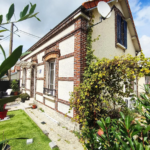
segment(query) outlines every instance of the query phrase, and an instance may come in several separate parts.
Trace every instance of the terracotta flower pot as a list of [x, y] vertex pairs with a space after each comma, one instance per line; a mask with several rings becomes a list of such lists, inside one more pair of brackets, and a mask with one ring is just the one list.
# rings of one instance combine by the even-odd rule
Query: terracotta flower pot
[[99, 136], [103, 135], [104, 134], [103, 130], [99, 129], [97, 133]]
[[0, 113], [0, 119], [4, 119], [6, 116], [8, 111], [9, 110], [5, 109], [1, 112]]
[[7, 104], [4, 104], [3, 109], [5, 109], [6, 105]]
[[18, 92], [14, 92], [14, 95], [18, 95]]
[[38, 107], [36, 105], [32, 105], [33, 110], [34, 109]]

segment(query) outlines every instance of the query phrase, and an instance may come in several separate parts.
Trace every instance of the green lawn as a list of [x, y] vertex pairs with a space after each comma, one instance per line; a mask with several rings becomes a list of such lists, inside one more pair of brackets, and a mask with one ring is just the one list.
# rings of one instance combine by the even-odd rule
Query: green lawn
[[[13, 138], [26, 137], [30, 139], [31, 138], [33, 138], [34, 142], [32, 143], [34, 144], [26, 145], [26, 140], [13, 140], [9, 141], [9, 145], [11, 146], [11, 150], [49, 150], [51, 149], [49, 146], [50, 139], [46, 136], [45, 136], [41, 130], [30, 118], [23, 110], [16, 110], [18, 111], [14, 111], [8, 112], [8, 116], [9, 115], [11, 119], [7, 121], [1, 122], [0, 123], [0, 141], [2, 141], [3, 137], [3, 132], [6, 139]], [[56, 150], [58, 150], [58, 148], [53, 149]]]

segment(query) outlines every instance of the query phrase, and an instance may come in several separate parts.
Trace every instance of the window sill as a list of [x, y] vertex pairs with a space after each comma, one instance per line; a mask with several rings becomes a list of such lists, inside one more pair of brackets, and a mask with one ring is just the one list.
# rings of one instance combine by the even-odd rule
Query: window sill
[[55, 97], [51, 96], [43, 95], [43, 97], [44, 97], [51, 100], [55, 100]]
[[118, 43], [117, 42], [117, 46], [122, 49], [125, 50], [126, 49], [122, 44]]

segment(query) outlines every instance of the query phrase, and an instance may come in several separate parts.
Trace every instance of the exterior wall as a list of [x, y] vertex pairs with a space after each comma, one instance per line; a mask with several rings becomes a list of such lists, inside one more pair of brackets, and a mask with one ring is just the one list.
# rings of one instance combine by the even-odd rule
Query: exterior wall
[[68, 57], [70, 58], [63, 59], [59, 61], [59, 77], [74, 77], [74, 57]]
[[[94, 27], [93, 28], [93, 36], [92, 34], [93, 40], [95, 37], [96, 39], [99, 34], [100, 36], [99, 41], [94, 42], [93, 44], [93, 48], [95, 51], [94, 53], [97, 57], [102, 58], [104, 57], [107, 58], [111, 59], [115, 57], [113, 56], [118, 56], [130, 54], [133, 56], [135, 56], [135, 49], [132, 41], [130, 32], [129, 31], [129, 27], [127, 30], [127, 50], [124, 51], [124, 50], [118, 47], [116, 47], [116, 42], [115, 44], [116, 37], [115, 28], [116, 30], [115, 16], [116, 14], [114, 10], [113, 10], [110, 18], [102, 21], [103, 22], [99, 24]], [[94, 17], [95, 15], [94, 22], [95, 23], [99, 22], [100, 15], [97, 10], [98, 9], [94, 9], [93, 11]], [[118, 2], [119, 3], [115, 3], [115, 5], [122, 13], [123, 16], [124, 14], [121, 7], [120, 3]]]
[[139, 79], [138, 82], [138, 92], [140, 96], [140, 93], [144, 92], [143, 87], [144, 89], [144, 85], [142, 84], [145, 84], [145, 77], [143, 77]]

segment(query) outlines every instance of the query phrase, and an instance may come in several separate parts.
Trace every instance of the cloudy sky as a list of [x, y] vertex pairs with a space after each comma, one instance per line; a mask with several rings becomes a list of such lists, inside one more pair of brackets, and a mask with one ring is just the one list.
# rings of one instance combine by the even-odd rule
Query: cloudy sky
[[[26, 34], [22, 32], [17, 32], [18, 35], [14, 35], [13, 49], [14, 49], [20, 45], [23, 45], [23, 51], [25, 51], [30, 48], [33, 44], [39, 40], [40, 39], [36, 37], [42, 37], [43, 36], [52, 29], [60, 22], [65, 18], [84, 2], [85, 0], [29, 0], [31, 1], [23, 0], [25, 1], [17, 0], [0, 0], [0, 14], [6, 15], [9, 8], [12, 3], [16, 4], [15, 5], [15, 17], [13, 17], [13, 21], [14, 20], [19, 18], [20, 11], [22, 11], [25, 5], [26, 6], [30, 2], [38, 4], [35, 12], [40, 12], [37, 16], [41, 19], [41, 23], [34, 18], [18, 23], [14, 24], [18, 27], [19, 30], [38, 36], [34, 37], [30, 35]], [[142, 48], [146, 56], [146, 57], [150, 57], [149, 45], [150, 41], [150, 32], [149, 28], [150, 20], [150, 1], [148, 0], [129, 0], [135, 23], [139, 37]], [[10, 37], [6, 38], [9, 34], [9, 32], [6, 32], [4, 38], [5, 36], [5, 39], [0, 41], [6, 52], [6, 53], [8, 57], [9, 47], [9, 38]], [[0, 65], [3, 60], [3, 56], [4, 55], [0, 54]], [[10, 28], [10, 24], [4, 27]], [[16, 28], [13, 29], [16, 30]], [[19, 35], [20, 37], [17, 36]]]

